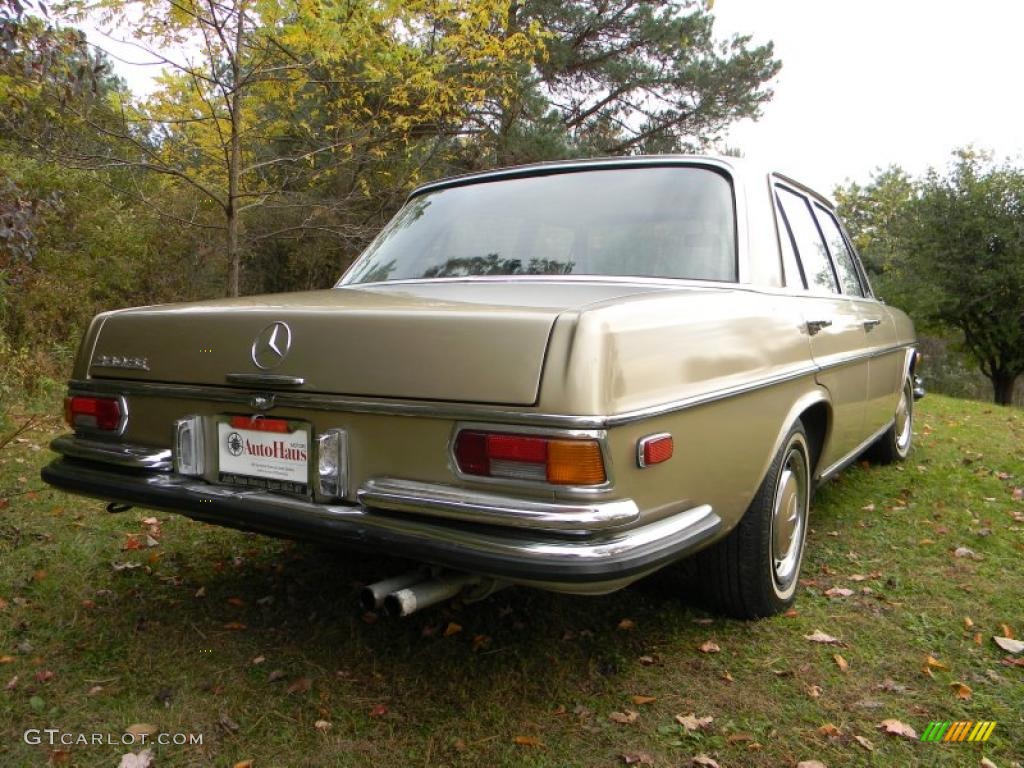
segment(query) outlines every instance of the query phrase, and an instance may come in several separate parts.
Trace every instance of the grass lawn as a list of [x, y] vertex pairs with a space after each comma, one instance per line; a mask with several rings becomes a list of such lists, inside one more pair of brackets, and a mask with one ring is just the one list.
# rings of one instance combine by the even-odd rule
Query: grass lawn
[[[919, 403], [915, 451], [903, 467], [854, 466], [819, 492], [812, 515], [803, 585], [792, 615], [751, 623], [722, 620], [645, 583], [602, 598], [567, 597], [511, 588], [477, 604], [444, 606], [401, 621], [362, 615], [356, 603], [357, 585], [396, 572], [399, 564], [210, 527], [173, 515], [137, 509], [111, 516], [101, 503], [50, 491], [37, 476], [51, 456], [46, 444], [63, 426], [50, 417], [0, 451], [0, 765], [115, 766], [129, 748], [116, 744], [57, 747], [24, 743], [27, 728], [118, 737], [131, 725], [150, 724], [163, 733], [201, 734], [202, 744], [154, 746], [156, 766], [390, 766], [616, 766], [632, 758], [658, 766], [684, 766], [704, 754], [722, 766], [791, 766], [810, 759], [832, 766], [976, 766], [984, 756], [1001, 768], [1024, 764], [1024, 666], [1013, 665], [991, 638], [1008, 630], [1024, 637], [1024, 503], [1013, 490], [1024, 486], [1024, 411], [931, 396]], [[879, 730], [888, 718], [922, 731], [932, 720], [994, 720], [998, 723], [987, 744], [925, 743]], [[840, 639], [841, 647], [806, 640], [816, 629]], [[706, 719], [690, 731], [675, 718], [690, 715]], [[699, 650], [710, 639], [720, 651]]]

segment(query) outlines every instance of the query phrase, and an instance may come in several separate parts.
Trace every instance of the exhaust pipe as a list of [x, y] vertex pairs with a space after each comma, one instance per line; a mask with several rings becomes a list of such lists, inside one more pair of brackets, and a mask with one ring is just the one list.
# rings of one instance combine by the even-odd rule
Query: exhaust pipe
[[434, 605], [454, 597], [467, 587], [477, 584], [481, 581], [481, 577], [469, 574], [458, 574], [447, 577], [443, 576], [407, 586], [391, 592], [384, 597], [383, 610], [390, 616], [402, 617], [410, 615], [418, 610]]
[[384, 605], [386, 596], [393, 592], [409, 587], [426, 580], [429, 574], [425, 569], [418, 569], [365, 586], [360, 591], [359, 597], [360, 603], [364, 610], [371, 611], [380, 610]]

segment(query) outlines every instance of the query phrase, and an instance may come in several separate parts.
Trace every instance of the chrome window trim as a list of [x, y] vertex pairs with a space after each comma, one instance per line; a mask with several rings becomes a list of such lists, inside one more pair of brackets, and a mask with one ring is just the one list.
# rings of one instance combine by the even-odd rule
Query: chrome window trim
[[[598, 495], [607, 493], [615, 484], [607, 440], [607, 432], [601, 429], [555, 429], [547, 427], [486, 422], [458, 422], [454, 424], [448, 438], [447, 453], [448, 467], [455, 477], [468, 483], [479, 483], [494, 486], [540, 490], [569, 495]], [[478, 431], [509, 434], [518, 434], [557, 439], [587, 439], [597, 441], [600, 447], [606, 478], [604, 483], [597, 485], [576, 485], [554, 484], [544, 481], [475, 475], [461, 472], [455, 454], [455, 440], [460, 431]]]
[[[303, 408], [316, 410], [369, 413], [449, 419], [475, 419], [494, 424], [532, 426], [550, 429], [603, 429], [691, 408], [787, 382], [867, 358], [877, 357], [914, 347], [917, 342], [905, 342], [844, 357], [823, 366], [813, 363], [730, 387], [608, 416], [556, 414], [494, 406], [423, 401], [388, 402], [342, 396], [286, 392], [276, 393], [275, 407]], [[187, 385], [112, 379], [92, 379], [70, 381], [71, 392], [78, 394], [107, 393], [192, 399], [241, 404], [247, 404], [253, 393], [224, 387], [207, 385]]]
[[585, 534], [597, 530], [630, 524], [639, 518], [639, 509], [633, 500], [627, 499], [573, 503], [564, 501], [546, 501], [465, 489], [459, 487], [387, 477], [368, 479], [358, 490], [358, 501], [366, 507], [454, 519], [466, 522]]

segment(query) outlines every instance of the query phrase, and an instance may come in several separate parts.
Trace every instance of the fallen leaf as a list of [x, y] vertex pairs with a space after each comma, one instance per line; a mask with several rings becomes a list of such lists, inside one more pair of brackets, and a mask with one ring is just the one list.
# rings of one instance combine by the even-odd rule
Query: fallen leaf
[[98, 606], [95, 601], [90, 599], [84, 599], [81, 604], [83, 608], [90, 609], [94, 609]]
[[735, 682], [733, 677], [727, 669], [725, 672], [724, 670], [720, 676], [722, 680], [730, 683]]
[[825, 764], [817, 760], [798, 761], [796, 768], [828, 768]]
[[116, 572], [135, 569], [141, 567], [141, 563], [135, 562], [111, 562], [112, 569]]
[[137, 753], [125, 753], [121, 758], [117, 768], [151, 768], [153, 765], [153, 752], [149, 749], [145, 749]]
[[654, 765], [655, 763], [653, 757], [647, 753], [643, 752], [628, 752], [620, 755], [621, 758], [626, 765]]
[[51, 752], [49, 756], [48, 763], [52, 765], [61, 765], [69, 763], [71, 760], [71, 752], [67, 750], [62, 750], [58, 749]]
[[831, 597], [850, 597], [854, 591], [848, 588], [833, 587], [822, 593], [826, 596]]
[[804, 636], [804, 639], [812, 642], [826, 644], [843, 645], [843, 643], [838, 639], [819, 630], [815, 630], [812, 634]]
[[240, 731], [240, 725], [225, 713], [222, 713], [218, 721], [219, 725], [227, 731], [234, 733]]
[[954, 682], [949, 685], [954, 691], [958, 699], [968, 701], [972, 698], [972, 690], [969, 686], [962, 682]]
[[727, 743], [753, 742], [755, 738], [754, 735], [748, 732], [738, 732], [729, 735], [727, 738]]
[[686, 715], [676, 715], [674, 719], [688, 732], [694, 732], [708, 729], [713, 722], [713, 716], [706, 716], [698, 717], [693, 713]]
[[471, 649], [475, 652], [488, 648], [490, 646], [492, 639], [490, 636], [482, 634], [478, 634], [473, 637]]
[[233, 597], [228, 597], [226, 601], [227, 603], [236, 607], [245, 607], [245, 601], [239, 597], [231, 596]]
[[840, 671], [844, 673], [848, 671], [849, 667], [848, 663], [843, 656], [839, 654], [835, 654], [833, 658]]
[[515, 736], [512, 740], [515, 745], [527, 747], [539, 747], [543, 749], [544, 745], [537, 736]]
[[871, 512], [875, 511], [876, 507], [875, 503], [870, 503], [861, 508], [862, 511]]
[[19, 679], [19, 675], [14, 675], [8, 682], [5, 687], [5, 691], [12, 691], [16, 689], [18, 684]]
[[795, 609], [791, 608], [786, 611], [783, 615], [786, 618], [795, 618], [799, 616], [799, 612]]
[[890, 678], [886, 678], [884, 681], [876, 686], [877, 689], [892, 692], [903, 693], [907, 691], [907, 687], [894, 681]]
[[321, 732], [326, 732], [331, 729], [332, 723], [326, 720], [320, 719], [315, 722], [314, 725], [315, 729]]
[[831, 739], [838, 739], [841, 735], [840, 729], [832, 723], [826, 723], [817, 729], [819, 734]]
[[272, 670], [268, 675], [268, 682], [272, 682], [271, 683], [280, 681], [286, 678], [286, 675], [284, 671], [277, 669], [279, 670]]
[[120, 549], [123, 551], [127, 551], [138, 550], [142, 548], [142, 543], [139, 539], [137, 534], [128, 534], [126, 540]]
[[859, 735], [855, 735], [854, 738], [864, 749], [870, 752], [874, 751], [874, 746], [872, 742], [866, 738]]
[[822, 688], [817, 685], [809, 685], [806, 690], [808, 695], [812, 698], [816, 699], [820, 697], [822, 693]]
[[250, 759], [246, 759], [248, 760], [243, 760], [235, 763], [233, 768], [253, 768], [254, 762]]
[[251, 665], [255, 666], [263, 664], [266, 660], [264, 656], [260, 655], [255, 657], [251, 661]]
[[656, 697], [652, 696], [644, 695], [635, 695], [631, 697], [634, 704], [639, 706], [649, 704], [656, 701]]
[[86, 694], [89, 696], [94, 696], [100, 694], [104, 690], [103, 686], [97, 685], [93, 685], [95, 686], [90, 687]]
[[690, 766], [698, 766], [701, 768], [720, 768], [719, 764], [713, 759], [705, 754], [700, 754], [690, 759]]
[[634, 621], [628, 618], [624, 618], [620, 620], [616, 628], [623, 631], [629, 631], [634, 629], [636, 625]]
[[451, 621], [446, 627], [443, 634], [444, 637], [449, 637], [459, 633], [463, 631], [463, 627], [457, 623]]
[[1014, 488], [1011, 494], [1011, 498], [1016, 501], [1024, 500], [1024, 488], [1016, 487], [1018, 488]]
[[859, 583], [868, 580], [869, 576], [862, 574], [853, 574], [847, 577], [850, 581]]
[[926, 667], [945, 670], [948, 670], [948, 666], [943, 663], [931, 655], [927, 655], [925, 661]]
[[918, 736], [917, 732], [910, 726], [896, 719], [885, 719], [879, 724], [878, 728], [886, 733], [911, 739], [916, 740]]
[[54, 678], [54, 672], [48, 669], [38, 671], [35, 675], [35, 678], [37, 682], [43, 683], [48, 682]]
[[701, 617], [692, 619], [692, 623], [699, 625], [705, 626], [710, 625], [714, 623], [714, 619], [707, 617]]
[[1000, 625], [1003, 635], [1003, 637], [1013, 639], [1015, 636], [1012, 629], [1005, 623]]
[[613, 711], [608, 715], [610, 721], [620, 724], [633, 724], [639, 719], [639, 712], [628, 710], [625, 712]]
[[206, 587], [199, 587], [194, 594], [194, 598], [204, 598], [206, 594]]
[[244, 623], [238, 622], [228, 622], [223, 625], [223, 629], [227, 630], [236, 631], [243, 631], [247, 629], [247, 627]]
[[1013, 639], [1010, 637], [1002, 637], [994, 636], [993, 639], [996, 644], [1003, 650], [1013, 654], [1019, 654], [1024, 652], [1024, 641]]
[[387, 706], [383, 704], [377, 704], [370, 710], [369, 715], [370, 717], [377, 718], [383, 717], [388, 714], [389, 710]]
[[640, 664], [646, 666], [650, 666], [655, 664], [655, 660], [652, 656], [644, 655], [645, 656], [640, 656], [638, 660]]
[[955, 549], [953, 553], [955, 557], [960, 558], [976, 558], [977, 556], [976, 552], [967, 547], [961, 546]]
[[300, 677], [293, 682], [287, 687], [286, 692], [289, 694], [302, 694], [308, 692], [312, 686], [312, 680], [308, 677]]
[[699, 646], [699, 650], [704, 653], [717, 653], [721, 650], [718, 644], [711, 640], [707, 640]]
[[963, 622], [965, 629], [969, 630], [974, 627], [974, 621], [969, 617], [964, 617]]
[[0, 664], [9, 664], [15, 662], [15, 657], [8, 655], [0, 656]]
[[159, 525], [159, 520], [155, 517], [147, 517], [141, 521], [143, 525], [152, 526]]
[[980, 768], [998, 768], [995, 763], [986, 757], [982, 757], [980, 763]]
[[976, 632], [973, 639], [975, 645], [980, 646], [982, 645], [982, 635], [980, 632]]

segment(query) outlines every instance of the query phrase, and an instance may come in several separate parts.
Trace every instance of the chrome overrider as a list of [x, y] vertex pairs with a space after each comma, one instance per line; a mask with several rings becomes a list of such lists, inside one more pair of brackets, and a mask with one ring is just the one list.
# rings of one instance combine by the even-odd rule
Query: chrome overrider
[[310, 499], [215, 484], [171, 472], [170, 451], [83, 440], [70, 435], [55, 439], [51, 447], [62, 456], [42, 469], [43, 480], [64, 489], [104, 499], [178, 512], [198, 520], [275, 535], [305, 538], [380, 551], [440, 566], [568, 592], [602, 592], [625, 584], [693, 551], [711, 540], [723, 523], [709, 505], [683, 506], [653, 522], [638, 524], [639, 510], [631, 499], [571, 502], [530, 500], [394, 478], [369, 479], [358, 491], [359, 504], [317, 503]]

